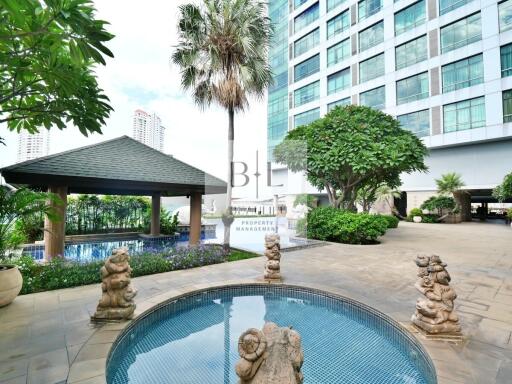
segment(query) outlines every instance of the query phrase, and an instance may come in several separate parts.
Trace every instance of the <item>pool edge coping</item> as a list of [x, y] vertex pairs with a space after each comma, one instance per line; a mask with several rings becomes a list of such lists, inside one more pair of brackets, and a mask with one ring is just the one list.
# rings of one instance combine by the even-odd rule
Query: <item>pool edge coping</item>
[[[391, 325], [397, 328], [422, 350], [430, 361], [438, 384], [443, 382], [443, 373], [448, 370], [444, 365], [440, 365], [437, 361], [446, 359], [440, 357], [436, 360], [437, 350], [428, 347], [429, 340], [422, 338], [420, 334], [413, 332], [407, 327], [408, 323], [400, 322], [381, 310], [342, 294], [333, 291], [333, 288], [324, 285], [277, 282], [268, 283], [260, 279], [243, 279], [184, 286], [146, 299], [139, 303], [132, 319], [120, 322], [111, 322], [99, 324], [97, 329], [82, 346], [74, 359], [70, 364], [67, 382], [71, 384], [87, 383], [92, 384], [107, 384], [106, 376], [107, 370], [107, 364], [116, 345], [122, 338], [131, 329], [141, 320], [171, 302], [184, 297], [212, 289], [220, 289], [238, 286], [264, 286], [275, 285], [305, 289], [351, 302], [381, 317]], [[103, 345], [109, 344], [108, 353], [104, 357], [100, 352], [83, 360], [79, 359], [80, 355], [84, 349], [99, 344]], [[81, 376], [81, 370], [92, 368], [96, 374], [91, 376]]]

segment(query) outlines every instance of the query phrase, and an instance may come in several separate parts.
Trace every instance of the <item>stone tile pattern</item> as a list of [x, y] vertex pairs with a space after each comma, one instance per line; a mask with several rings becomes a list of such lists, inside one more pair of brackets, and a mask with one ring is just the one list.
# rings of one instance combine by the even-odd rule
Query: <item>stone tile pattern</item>
[[[459, 315], [466, 342], [456, 344], [446, 341], [425, 340], [417, 335], [436, 365], [439, 384], [469, 383], [482, 384], [508, 384], [512, 375], [512, 255], [510, 251], [511, 228], [505, 226], [483, 223], [439, 224], [418, 224], [401, 222], [397, 229], [389, 230], [379, 245], [364, 246], [335, 244], [287, 253], [287, 284], [302, 285], [330, 291], [365, 303], [391, 316], [405, 325], [410, 326], [410, 314], [418, 294], [414, 288], [416, 267], [411, 261], [419, 254], [432, 253], [443, 255], [448, 264], [458, 296], [455, 308]], [[107, 353], [118, 334], [128, 323], [92, 325], [89, 318], [95, 312], [99, 288], [98, 284], [88, 286], [20, 296], [11, 305], [0, 309], [0, 383], [105, 383], [105, 364]], [[136, 316], [156, 304], [188, 291], [219, 285], [261, 281], [261, 257], [247, 260], [136, 278], [132, 279], [138, 288]], [[383, 274], [383, 260], [388, 260], [394, 268], [386, 268]], [[67, 360], [62, 352], [67, 351]]]

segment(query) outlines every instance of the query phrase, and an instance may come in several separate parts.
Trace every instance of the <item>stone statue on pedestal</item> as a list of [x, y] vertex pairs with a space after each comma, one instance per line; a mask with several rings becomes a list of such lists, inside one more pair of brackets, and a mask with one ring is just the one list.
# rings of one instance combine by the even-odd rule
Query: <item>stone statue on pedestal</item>
[[129, 265], [129, 256], [127, 248], [119, 248], [112, 251], [112, 255], [107, 258], [104, 265], [100, 270], [102, 281], [101, 287], [102, 289], [102, 296], [99, 302], [95, 313], [91, 319], [98, 321], [121, 320], [132, 318], [136, 306], [133, 300], [137, 292], [131, 285], [131, 269]]
[[264, 254], [267, 258], [265, 265], [264, 279], [269, 280], [281, 280], [280, 267], [280, 261], [281, 257], [280, 250], [280, 236], [277, 234], [270, 234], [265, 236], [265, 250]]
[[238, 348], [241, 359], [237, 363], [235, 368], [236, 372], [240, 379], [240, 384], [303, 384], [303, 376], [301, 369], [304, 359], [301, 343], [301, 337], [297, 332], [287, 327], [280, 328], [274, 323], [269, 322], [264, 325], [262, 331], [252, 328], [243, 333], [239, 339]]
[[415, 325], [429, 334], [458, 334], [461, 330], [458, 317], [454, 310], [454, 301], [457, 296], [454, 289], [449, 285], [451, 278], [446, 268], [447, 264], [442, 262], [439, 256], [434, 255], [430, 256], [418, 256], [415, 262], [419, 268], [418, 271], [418, 279], [415, 285], [416, 289], [422, 293], [424, 297], [418, 299], [416, 305], [416, 312], [412, 317], [412, 321]]

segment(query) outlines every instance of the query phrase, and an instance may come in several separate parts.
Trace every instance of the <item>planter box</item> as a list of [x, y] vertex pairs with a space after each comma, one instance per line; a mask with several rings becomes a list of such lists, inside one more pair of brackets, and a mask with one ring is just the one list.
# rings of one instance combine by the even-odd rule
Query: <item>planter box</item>
[[450, 224], [455, 224], [460, 223], [462, 222], [462, 218], [461, 214], [449, 214], [444, 220], [445, 223]]

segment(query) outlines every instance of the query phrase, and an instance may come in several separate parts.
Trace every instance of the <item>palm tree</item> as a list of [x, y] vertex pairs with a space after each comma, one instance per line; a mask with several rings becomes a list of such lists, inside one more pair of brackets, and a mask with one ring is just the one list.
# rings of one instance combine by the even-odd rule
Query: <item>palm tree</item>
[[437, 188], [440, 195], [453, 195], [455, 202], [455, 207], [453, 212], [458, 212], [460, 209], [460, 204], [461, 194], [464, 192], [460, 190], [465, 185], [460, 175], [454, 172], [451, 173], [443, 174], [440, 179], [436, 179]]
[[401, 197], [401, 191], [397, 189], [392, 188], [385, 183], [377, 188], [375, 195], [376, 197], [376, 202], [385, 202], [389, 207], [392, 214], [400, 218], [401, 220], [405, 218], [399, 213], [394, 204], [394, 200]]
[[233, 219], [231, 202], [234, 129], [234, 114], [245, 109], [248, 105], [248, 97], [252, 95], [259, 98], [263, 97], [265, 90], [272, 82], [272, 75], [268, 61], [269, 40], [272, 30], [270, 20], [266, 15], [266, 5], [259, 0], [204, 0], [201, 6], [187, 4], [180, 7], [180, 18], [178, 26], [179, 42], [172, 56], [172, 61], [181, 68], [182, 86], [185, 90], [192, 90], [195, 103], [204, 109], [214, 102], [227, 110], [229, 119], [228, 134], [228, 161], [226, 211], [223, 215], [224, 228], [224, 247], [229, 248], [230, 229]]

